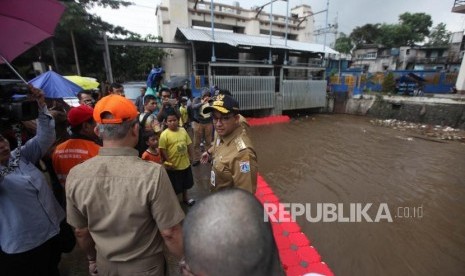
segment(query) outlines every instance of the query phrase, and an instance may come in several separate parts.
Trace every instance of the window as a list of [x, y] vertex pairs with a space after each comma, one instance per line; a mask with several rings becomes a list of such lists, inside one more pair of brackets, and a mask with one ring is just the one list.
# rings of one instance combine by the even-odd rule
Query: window
[[377, 57], [377, 52], [366, 52], [368, 53], [358, 55], [358, 58], [361, 59], [376, 59]]

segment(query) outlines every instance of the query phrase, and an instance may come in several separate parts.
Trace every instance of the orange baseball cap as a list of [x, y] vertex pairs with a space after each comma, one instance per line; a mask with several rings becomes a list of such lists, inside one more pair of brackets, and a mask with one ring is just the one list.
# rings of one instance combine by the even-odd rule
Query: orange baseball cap
[[[134, 119], [138, 116], [138, 112], [136, 107], [134, 103], [130, 100], [122, 96], [115, 94], [111, 94], [100, 99], [95, 106], [93, 114], [94, 119], [97, 123], [104, 124], [119, 124], [125, 121]], [[104, 113], [108, 113], [112, 115], [113, 118], [104, 119], [102, 116]]]

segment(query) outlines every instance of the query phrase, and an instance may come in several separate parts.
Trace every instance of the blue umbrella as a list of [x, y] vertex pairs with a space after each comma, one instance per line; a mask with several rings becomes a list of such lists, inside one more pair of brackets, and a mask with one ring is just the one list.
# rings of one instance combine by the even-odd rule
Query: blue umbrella
[[53, 71], [47, 71], [28, 82], [34, 86], [34, 87], [39, 88], [43, 90], [46, 98], [57, 98], [76, 97], [77, 93], [83, 89], [79, 86]]

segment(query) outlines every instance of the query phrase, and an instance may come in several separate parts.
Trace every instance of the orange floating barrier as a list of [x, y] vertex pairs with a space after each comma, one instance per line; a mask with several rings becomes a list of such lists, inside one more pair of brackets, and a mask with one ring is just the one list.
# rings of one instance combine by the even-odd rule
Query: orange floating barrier
[[247, 123], [251, 126], [255, 126], [272, 124], [281, 123], [285, 123], [290, 121], [290, 117], [285, 115], [279, 115], [275, 116], [272, 116], [260, 118], [245, 118], [247, 119]]
[[289, 236], [291, 243], [299, 247], [308, 246], [310, 245], [310, 243], [304, 233], [300, 232], [296, 233], [291, 233]]
[[295, 251], [288, 249], [284, 249], [280, 250], [280, 259], [283, 265], [287, 267], [290, 267], [299, 265], [300, 261]]
[[266, 204], [268, 211], [274, 214], [267, 213], [270, 215], [270, 220], [276, 244], [278, 249], [281, 262], [287, 276], [301, 276], [310, 273], [315, 273], [330, 276], [334, 275], [330, 268], [325, 263], [321, 261], [321, 257], [317, 250], [312, 246], [310, 241], [302, 231], [300, 227], [296, 222], [292, 221], [290, 212], [282, 208], [278, 198], [260, 174], [257, 178], [257, 190], [255, 195], [262, 204]]
[[[278, 249], [281, 262], [287, 276], [301, 276], [310, 273], [315, 273], [327, 276], [333, 276], [334, 274], [325, 262], [321, 262], [321, 257], [317, 250], [312, 246], [310, 241], [302, 231], [300, 227], [296, 222], [291, 220], [291, 215], [289, 211], [283, 209], [278, 198], [260, 174], [257, 175], [257, 190], [255, 195], [262, 204], [266, 204], [269, 214], [274, 237]], [[249, 125], [254, 126], [290, 122], [289, 116], [271, 116], [263, 118], [247, 118]]]
[[310, 264], [317, 263], [321, 262], [321, 257], [314, 247], [312, 246], [303, 246], [298, 249], [297, 252], [298, 255], [301, 260], [305, 261]]
[[289, 233], [297, 233], [301, 232], [301, 228], [300, 227], [297, 223], [293, 222], [284, 222], [282, 223], [281, 224], [281, 228], [285, 231]]

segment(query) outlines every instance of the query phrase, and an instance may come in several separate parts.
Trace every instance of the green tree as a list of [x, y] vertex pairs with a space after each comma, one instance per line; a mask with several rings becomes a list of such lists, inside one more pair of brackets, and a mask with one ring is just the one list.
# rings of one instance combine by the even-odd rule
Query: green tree
[[364, 44], [380, 44], [387, 47], [396, 47], [413, 45], [415, 43], [423, 42], [429, 34], [429, 29], [432, 25], [431, 16], [424, 13], [409, 13], [407, 12], [399, 15], [399, 23], [395, 24], [367, 24], [363, 26], [355, 28], [350, 35], [350, 37], [357, 47]]
[[[67, 7], [57, 27], [53, 38], [45, 40], [14, 60], [13, 64], [27, 80], [36, 76], [32, 68], [32, 61], [39, 61], [52, 66], [54, 70], [63, 75], [76, 74], [75, 60], [73, 50], [72, 36], [74, 36], [75, 45], [78, 53], [81, 75], [95, 77], [100, 80], [106, 80], [103, 57], [103, 46], [97, 45], [96, 40], [102, 40], [102, 32], [106, 32], [110, 38], [123, 36], [132, 41], [152, 41], [161, 42], [161, 38], [150, 36], [143, 38], [139, 35], [128, 31], [121, 27], [104, 22], [100, 17], [89, 13], [86, 9], [90, 8], [96, 5], [111, 8], [117, 8], [131, 4], [130, 2], [115, 0], [68, 0], [62, 1]], [[152, 65], [160, 62], [165, 56], [164, 50], [152, 47], [138, 47], [110, 46], [110, 52], [115, 79], [122, 80], [144, 80]], [[0, 75], [11, 78], [16, 77], [4, 66], [0, 66]]]
[[[112, 8], [119, 8], [119, 4], [126, 6], [131, 3], [111, 0], [93, 0], [79, 0], [75, 1], [63, 1], [67, 7], [55, 31], [55, 37], [49, 42], [55, 44], [55, 51], [56, 61], [46, 61], [50, 64], [55, 64], [54, 69], [62, 74], [77, 74], [77, 65], [72, 47], [76, 47], [80, 71], [82, 75], [97, 77], [99, 79], [104, 79], [104, 67], [102, 55], [102, 47], [96, 46], [96, 41], [102, 39], [102, 33], [105, 32], [110, 35], [136, 35], [120, 27], [104, 22], [101, 18], [95, 15], [88, 13], [86, 9], [96, 5]], [[46, 52], [48, 57], [53, 56], [52, 48], [47, 48]]]
[[444, 23], [439, 23], [439, 24], [432, 28], [432, 29], [428, 37], [429, 41], [426, 45], [429, 46], [444, 46], [448, 45], [451, 34], [450, 32], [446, 30], [446, 24]]
[[113, 9], [117, 9], [121, 6], [128, 6], [134, 3], [131, 3], [133, 2], [118, 0], [63, 0], [61, 1], [65, 3], [74, 2], [79, 2], [77, 3], [85, 8], [91, 8], [95, 6], [109, 7]]
[[376, 42], [387, 47], [398, 47], [407, 45], [410, 38], [409, 35], [410, 30], [408, 26], [397, 24], [382, 24], [380, 27], [380, 34], [377, 39]]
[[385, 93], [391, 92], [395, 92], [396, 83], [394, 78], [394, 74], [391, 72], [389, 72], [385, 77], [382, 83], [382, 92]]
[[404, 35], [408, 38], [404, 45], [400, 45], [398, 46], [412, 45], [416, 42], [424, 42], [425, 37], [429, 35], [429, 29], [432, 25], [432, 21], [431, 16], [424, 13], [412, 13], [406, 12], [399, 16], [400, 25], [405, 27], [402, 31], [408, 31], [408, 33], [403, 33], [398, 35]]
[[[110, 49], [112, 57], [113, 74], [116, 81], [124, 82], [130, 80], [146, 80], [147, 75], [154, 65], [161, 64], [163, 59], [166, 57], [167, 53], [161, 49], [154, 47], [116, 46], [112, 46]], [[132, 36], [126, 39], [132, 41], [140, 41], [141, 39], [137, 36]], [[149, 36], [144, 39], [146, 41], [155, 41], [153, 36]]]
[[351, 33], [349, 37], [357, 47], [358, 46], [365, 44], [371, 44], [376, 43], [378, 38], [379, 38], [380, 32], [380, 24], [367, 24], [365, 25], [360, 27], [356, 27]]
[[341, 32], [335, 42], [335, 50], [341, 53], [345, 53], [346, 54], [350, 53], [353, 47], [353, 44], [351, 39], [345, 34]]

